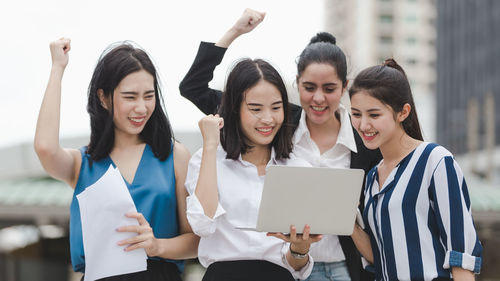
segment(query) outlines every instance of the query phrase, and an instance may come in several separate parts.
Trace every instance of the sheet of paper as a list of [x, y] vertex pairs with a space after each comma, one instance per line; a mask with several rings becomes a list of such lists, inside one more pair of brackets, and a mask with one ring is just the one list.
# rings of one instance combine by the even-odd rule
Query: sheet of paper
[[147, 256], [144, 249], [139, 249], [129, 252], [124, 251], [125, 246], [118, 246], [116, 242], [138, 235], [135, 233], [129, 233], [117, 232], [116, 229], [121, 226], [132, 225], [138, 225], [138, 221], [132, 218], [128, 218], [124, 215], [129, 212], [135, 212], [136, 208], [134, 203], [119, 170], [110, 166], [107, 172], [95, 183], [87, 188], [77, 196], [80, 208], [85, 258], [85, 272], [84, 281], [91, 281], [102, 278], [111, 276], [143, 271], [147, 269]]

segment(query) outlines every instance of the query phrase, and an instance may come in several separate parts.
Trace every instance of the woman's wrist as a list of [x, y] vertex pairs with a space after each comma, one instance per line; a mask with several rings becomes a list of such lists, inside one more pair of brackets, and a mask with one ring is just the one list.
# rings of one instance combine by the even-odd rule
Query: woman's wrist
[[219, 47], [226, 48], [228, 48], [236, 38], [238, 38], [242, 33], [237, 30], [233, 27], [227, 31], [219, 41], [217, 41], [215, 45]]
[[210, 142], [212, 141], [208, 141], [203, 143], [203, 151], [208, 152], [213, 152], [217, 151], [217, 150], [219, 143], [216, 141]]
[[153, 257], [157, 256], [161, 256], [163, 251], [161, 242], [159, 239], [153, 238], [151, 242], [151, 246], [149, 248], [145, 249], [148, 256]]
[[60, 65], [56, 64], [53, 64], [51, 68], [51, 73], [52, 75], [56, 75], [62, 77], [63, 74], [65, 70], [65, 66]]
[[296, 260], [303, 260], [307, 258], [308, 256], [308, 250], [304, 252], [297, 252], [292, 249], [291, 244], [290, 245], [289, 252], [291, 257]]
[[292, 254], [303, 255], [307, 255], [309, 252], [309, 246], [305, 247], [297, 247], [292, 243], [290, 243], [290, 245], [289, 249]]

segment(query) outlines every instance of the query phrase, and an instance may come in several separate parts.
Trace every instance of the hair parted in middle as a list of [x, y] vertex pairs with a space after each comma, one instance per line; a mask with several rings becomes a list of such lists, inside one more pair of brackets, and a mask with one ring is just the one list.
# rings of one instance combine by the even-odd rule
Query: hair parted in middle
[[292, 150], [292, 131], [289, 125], [289, 109], [287, 92], [285, 84], [282, 78], [276, 69], [269, 63], [261, 59], [244, 59], [236, 63], [228, 76], [219, 111], [219, 115], [224, 119], [224, 126], [221, 131], [221, 144], [227, 154], [227, 158], [235, 160], [239, 158], [240, 154], [244, 154], [252, 148], [249, 144], [242, 130], [241, 125], [240, 111], [241, 105], [245, 100], [245, 95], [248, 90], [256, 85], [259, 81], [264, 80], [275, 86], [280, 93], [283, 103], [283, 107], [284, 117], [282, 125], [270, 145], [274, 148], [276, 159], [289, 158], [289, 155]]
[[336, 38], [331, 34], [327, 32], [320, 32], [311, 38], [309, 43], [297, 59], [297, 78], [301, 76], [304, 71], [311, 63], [328, 64], [334, 68], [339, 78], [342, 82], [342, 86], [346, 88], [347, 82], [347, 66], [346, 57], [343, 51], [336, 44]]

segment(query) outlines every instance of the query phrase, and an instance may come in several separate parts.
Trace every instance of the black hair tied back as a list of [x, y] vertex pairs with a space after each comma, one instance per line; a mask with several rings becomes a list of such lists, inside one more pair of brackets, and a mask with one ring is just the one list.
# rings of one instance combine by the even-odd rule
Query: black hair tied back
[[309, 43], [299, 56], [297, 62], [297, 74], [299, 78], [308, 65], [314, 63], [325, 64], [329, 64], [335, 69], [338, 76], [342, 82], [342, 86], [346, 88], [347, 82], [347, 66], [345, 54], [343, 52], [336, 44], [336, 38], [331, 34], [327, 32], [320, 32], [311, 38]]
[[383, 64], [385, 66], [393, 68], [399, 71], [406, 77], [405, 71], [403, 69], [393, 58], [389, 58], [385, 60]]
[[336, 38], [331, 34], [327, 32], [320, 32], [310, 39], [309, 45], [320, 42], [332, 43], [330, 44], [336, 45]]
[[406, 104], [409, 104], [411, 109], [409, 115], [401, 123], [404, 130], [409, 136], [415, 139], [423, 141], [423, 138], [414, 101], [409, 82], [403, 69], [393, 58], [388, 58], [380, 65], [376, 65], [362, 70], [356, 77], [349, 91], [350, 99], [359, 92], [364, 91], [374, 98], [387, 105], [396, 113], [401, 112]]

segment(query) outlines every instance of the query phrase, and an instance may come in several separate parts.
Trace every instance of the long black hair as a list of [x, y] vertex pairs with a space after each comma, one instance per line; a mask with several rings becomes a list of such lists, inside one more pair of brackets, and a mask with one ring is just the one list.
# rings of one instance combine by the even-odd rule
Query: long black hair
[[400, 65], [393, 59], [386, 59], [383, 65], [372, 66], [361, 71], [356, 77], [349, 91], [350, 99], [355, 94], [361, 91], [365, 91], [370, 95], [385, 104], [391, 107], [393, 111], [397, 113], [402, 111], [404, 105], [409, 104], [411, 108], [410, 112], [406, 119], [402, 121], [402, 126], [405, 132], [411, 137], [423, 141], [423, 138], [411, 89], [406, 74]]
[[[91, 134], [88, 146], [87, 151], [93, 161], [97, 161], [106, 157], [110, 154], [114, 144], [114, 127], [113, 116], [114, 112], [113, 107], [113, 94], [115, 89], [126, 76], [137, 71], [144, 70], [153, 76], [154, 80], [155, 100], [155, 107], [153, 112], [139, 136], [141, 140], [150, 145], [154, 154], [158, 159], [163, 160], [170, 155], [173, 136], [171, 126], [165, 112], [157, 72], [153, 63], [145, 51], [132, 45], [130, 42], [121, 42], [123, 43], [114, 44], [107, 48], [100, 57], [96, 66], [88, 88], [88, 99], [87, 110], [90, 116]], [[110, 110], [105, 109], [102, 105], [98, 93], [101, 88], [105, 97], [111, 101]]]
[[221, 132], [221, 144], [227, 154], [227, 159], [238, 159], [240, 154], [244, 154], [252, 148], [249, 144], [241, 128], [240, 108], [245, 99], [244, 96], [247, 90], [255, 86], [259, 81], [264, 80], [275, 86], [280, 92], [283, 103], [284, 118], [282, 125], [270, 145], [275, 149], [275, 159], [288, 158], [292, 148], [292, 132], [290, 127], [285, 124], [289, 124], [289, 108], [286, 87], [281, 77], [276, 69], [267, 62], [261, 59], [243, 59], [236, 64], [228, 76], [219, 111], [220, 116], [224, 119], [224, 126]]

